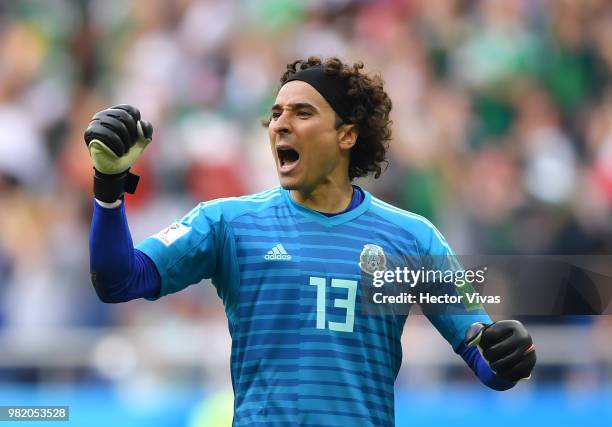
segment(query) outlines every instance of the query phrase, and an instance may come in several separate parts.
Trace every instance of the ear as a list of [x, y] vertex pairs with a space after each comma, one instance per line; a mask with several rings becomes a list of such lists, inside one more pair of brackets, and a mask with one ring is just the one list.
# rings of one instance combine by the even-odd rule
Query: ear
[[340, 149], [345, 150], [350, 150], [355, 144], [359, 133], [356, 124], [345, 124], [340, 126], [338, 130], [338, 137], [339, 145]]

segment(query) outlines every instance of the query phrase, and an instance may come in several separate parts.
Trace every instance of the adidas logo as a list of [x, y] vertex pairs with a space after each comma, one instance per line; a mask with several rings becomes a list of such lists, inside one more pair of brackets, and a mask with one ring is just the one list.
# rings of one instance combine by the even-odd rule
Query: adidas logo
[[292, 258], [292, 256], [288, 254], [283, 245], [279, 243], [276, 245], [264, 255], [264, 259], [269, 261], [276, 260], [286, 260], [290, 261]]

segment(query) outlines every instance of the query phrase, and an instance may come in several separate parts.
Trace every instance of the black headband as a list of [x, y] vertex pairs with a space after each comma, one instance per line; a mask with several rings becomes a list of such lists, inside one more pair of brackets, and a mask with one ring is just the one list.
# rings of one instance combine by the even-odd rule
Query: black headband
[[336, 75], [326, 74], [322, 65], [317, 65], [297, 72], [287, 79], [285, 83], [296, 80], [305, 82], [309, 84], [320, 93], [342, 120], [346, 123], [350, 123], [349, 117], [351, 109], [351, 103], [348, 94], [348, 79], [341, 79]]

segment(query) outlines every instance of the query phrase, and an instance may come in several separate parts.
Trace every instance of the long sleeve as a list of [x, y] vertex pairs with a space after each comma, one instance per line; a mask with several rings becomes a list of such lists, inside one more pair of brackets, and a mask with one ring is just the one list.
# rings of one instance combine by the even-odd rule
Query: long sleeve
[[161, 280], [155, 264], [146, 254], [134, 248], [126, 217], [125, 207], [122, 202], [118, 207], [110, 208], [102, 207], [94, 200], [93, 214], [90, 237], [90, 267], [92, 282], [99, 297], [102, 301], [110, 303], [123, 302], [142, 297], [153, 299], [159, 297], [161, 288]]
[[499, 377], [493, 372], [480, 353], [477, 347], [473, 346], [469, 346], [469, 347], [462, 343], [456, 351], [464, 360], [476, 375], [482, 383], [486, 385], [490, 388], [499, 391], [507, 390], [513, 387], [516, 383]]

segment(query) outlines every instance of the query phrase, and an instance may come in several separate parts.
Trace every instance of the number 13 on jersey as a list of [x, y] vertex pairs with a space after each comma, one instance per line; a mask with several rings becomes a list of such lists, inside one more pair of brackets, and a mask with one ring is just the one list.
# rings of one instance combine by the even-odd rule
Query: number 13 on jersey
[[350, 280], [331, 278], [331, 287], [336, 288], [347, 288], [347, 298], [335, 298], [333, 306], [346, 309], [346, 317], [344, 322], [335, 322], [326, 320], [326, 292], [327, 280], [323, 277], [315, 277], [311, 276], [309, 279], [309, 285], [316, 286], [317, 290], [317, 312], [316, 325], [317, 329], [325, 329], [327, 326], [330, 330], [342, 332], [353, 332], [354, 325], [356, 293], [358, 282], [354, 280]]

